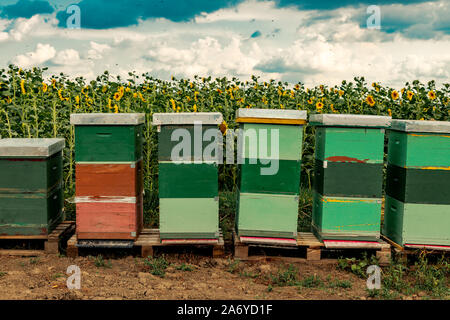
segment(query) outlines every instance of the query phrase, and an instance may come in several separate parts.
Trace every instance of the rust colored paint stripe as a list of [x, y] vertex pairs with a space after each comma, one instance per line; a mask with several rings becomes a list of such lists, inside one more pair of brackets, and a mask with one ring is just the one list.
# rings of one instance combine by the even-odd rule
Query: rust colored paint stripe
[[85, 196], [115, 196], [134, 197], [140, 195], [143, 190], [143, 178], [142, 161], [132, 164], [76, 164], [76, 197]]
[[302, 125], [306, 124], [306, 121], [301, 119], [284, 119], [264, 118], [258, 118], [244, 117], [240, 117], [242, 118], [237, 118], [235, 121], [238, 123], [254, 123], [275, 124]]
[[364, 159], [362, 160], [355, 158], [344, 156], [332, 156], [325, 159], [326, 160], [332, 162], [349, 162], [364, 163], [368, 163], [366, 162], [370, 159]]

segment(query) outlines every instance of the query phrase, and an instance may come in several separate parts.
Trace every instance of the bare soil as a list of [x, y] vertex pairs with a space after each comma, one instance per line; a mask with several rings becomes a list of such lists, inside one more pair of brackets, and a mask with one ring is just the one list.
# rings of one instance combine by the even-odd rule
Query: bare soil
[[[235, 263], [229, 258], [215, 259], [190, 255], [181, 255], [165, 256], [169, 264], [164, 277], [152, 275], [142, 258], [132, 257], [115, 258], [110, 260], [105, 259], [107, 266], [96, 266], [94, 257], [79, 257], [74, 259], [61, 256], [45, 255], [38, 258], [0, 256], [0, 299], [160, 299], [370, 299], [366, 291], [366, 281], [353, 274], [336, 269], [337, 260], [325, 260], [313, 263], [304, 261], [292, 263], [298, 270], [298, 279], [301, 280], [314, 275], [324, 281], [323, 285], [311, 288], [291, 286], [270, 285], [270, 275], [276, 275], [287, 267], [286, 263], [278, 261], [241, 262]], [[67, 277], [66, 271], [69, 265], [77, 265], [81, 270], [81, 290], [69, 290], [66, 285]], [[338, 280], [351, 282], [351, 288], [333, 288], [330, 284]], [[192, 271], [184, 271], [179, 267], [189, 265]]]

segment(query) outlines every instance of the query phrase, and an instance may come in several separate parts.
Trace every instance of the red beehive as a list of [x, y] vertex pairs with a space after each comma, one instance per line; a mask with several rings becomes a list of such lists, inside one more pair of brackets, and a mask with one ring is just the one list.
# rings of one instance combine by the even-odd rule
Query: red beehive
[[101, 239], [106, 240], [132, 240], [136, 239], [143, 227], [143, 183], [142, 160], [142, 131], [145, 114], [72, 114], [71, 123], [75, 125], [76, 176], [76, 231], [78, 239], [89, 240]]

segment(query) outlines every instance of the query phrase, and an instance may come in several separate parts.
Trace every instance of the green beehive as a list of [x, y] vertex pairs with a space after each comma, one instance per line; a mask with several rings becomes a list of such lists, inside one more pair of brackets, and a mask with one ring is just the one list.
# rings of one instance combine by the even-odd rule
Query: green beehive
[[319, 238], [327, 240], [377, 240], [380, 236], [380, 229], [382, 194], [385, 128], [390, 125], [391, 118], [382, 116], [358, 115], [317, 114], [309, 116], [311, 125], [316, 126], [315, 135], [315, 156], [312, 229]]
[[63, 220], [62, 157], [62, 151], [64, 147], [64, 139], [25, 139], [16, 138], [0, 140], [0, 235], [22, 236], [47, 235]]
[[218, 163], [221, 159], [222, 137], [218, 125], [222, 123], [222, 115], [218, 113], [155, 113], [153, 117], [153, 123], [158, 129], [159, 197], [160, 217], [160, 239], [219, 239], [218, 194]]
[[238, 163], [240, 172], [236, 226], [237, 233], [241, 237], [261, 237], [293, 239], [297, 239], [298, 199], [300, 188], [300, 176], [303, 136], [303, 126], [306, 122], [306, 111], [290, 110], [246, 109], [239, 109], [236, 113], [236, 122], [240, 123], [238, 143]]
[[450, 122], [432, 121], [393, 120], [389, 134], [385, 213], [383, 229], [383, 234], [402, 246], [418, 246], [425, 245], [450, 246]]
[[[88, 114], [71, 114], [71, 124], [75, 125], [75, 161], [78, 163], [96, 163], [135, 162], [140, 160], [142, 157], [144, 114], [121, 114], [119, 115], [111, 113], [90, 113]], [[114, 146], [114, 151], [113, 153], [110, 146]]]

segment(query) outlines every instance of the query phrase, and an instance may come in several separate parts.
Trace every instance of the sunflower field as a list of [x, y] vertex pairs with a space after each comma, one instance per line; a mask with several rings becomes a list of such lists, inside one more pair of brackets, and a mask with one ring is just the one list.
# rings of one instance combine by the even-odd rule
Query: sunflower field
[[[139, 75], [130, 72], [127, 79], [111, 76], [107, 71], [88, 83], [84, 78], [72, 79], [63, 74], [44, 77], [45, 68], [35, 68], [23, 70], [15, 66], [9, 66], [8, 70], [0, 69], [0, 134], [1, 138], [16, 137], [28, 138], [63, 137], [67, 140], [64, 155], [64, 177], [66, 200], [74, 195], [74, 131], [69, 122], [70, 114], [99, 112], [112, 113], [146, 113], [146, 119], [144, 158], [145, 200], [145, 220], [148, 225], [156, 224], [158, 220], [158, 189], [157, 142], [156, 129], [151, 126], [152, 114], [156, 112], [222, 112], [224, 119], [223, 128], [235, 128], [235, 111], [239, 108], [269, 108], [306, 110], [310, 113], [342, 113], [388, 115], [398, 119], [436, 120], [449, 121], [450, 83], [437, 88], [434, 81], [423, 84], [416, 80], [396, 90], [378, 83], [367, 84], [364, 78], [354, 78], [354, 82], [345, 81], [332, 87], [322, 85], [307, 89], [302, 83], [292, 84], [271, 80], [265, 83], [253, 75], [247, 82], [237, 79], [202, 77], [196, 76], [192, 79], [172, 79], [168, 81], [157, 79], [147, 73]], [[306, 126], [302, 170], [302, 184], [305, 189], [311, 189], [314, 137], [313, 128]], [[219, 167], [219, 191], [234, 191], [237, 180], [237, 169], [235, 165], [224, 164]]]

